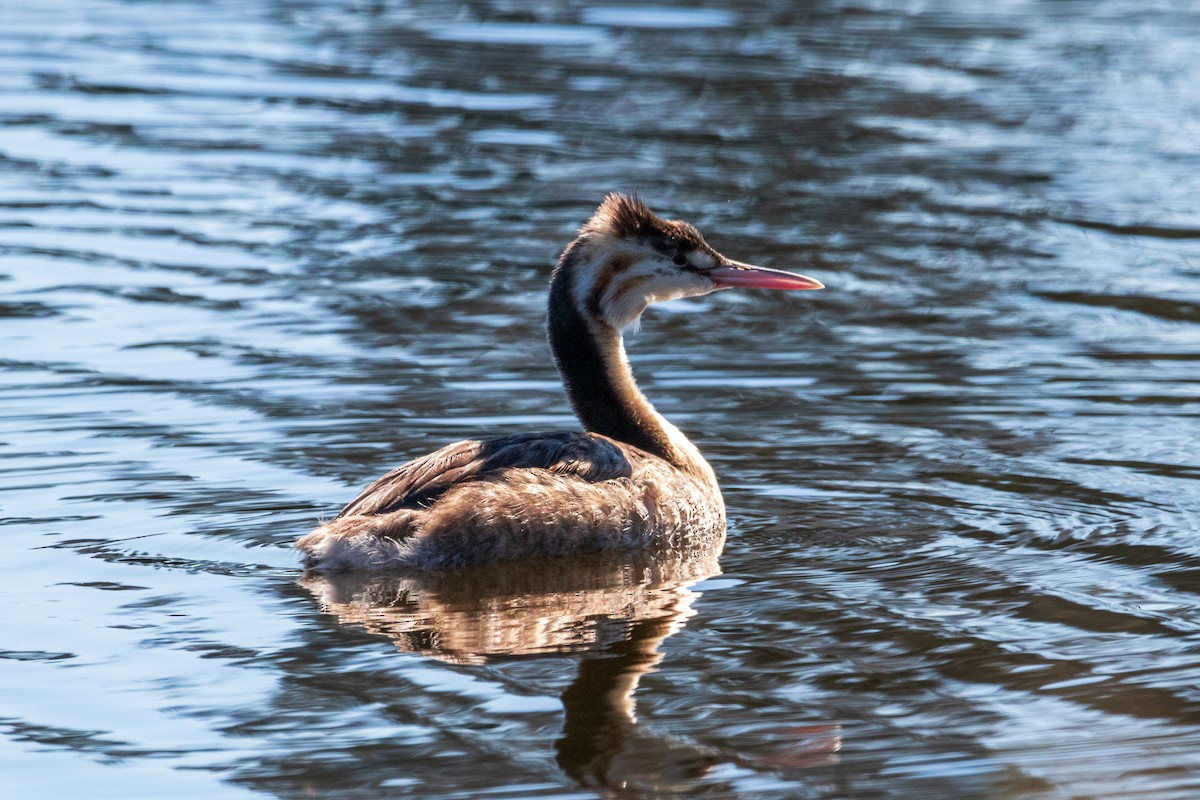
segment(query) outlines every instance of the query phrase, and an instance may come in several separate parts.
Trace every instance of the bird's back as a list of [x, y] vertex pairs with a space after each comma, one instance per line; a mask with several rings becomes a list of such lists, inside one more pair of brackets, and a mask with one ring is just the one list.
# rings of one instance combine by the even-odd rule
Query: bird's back
[[297, 542], [308, 567], [323, 570], [369, 568], [440, 568], [635, 547], [675, 546], [684, 535], [724, 535], [723, 504], [701, 476], [692, 476], [635, 447], [593, 433], [563, 432], [507, 436], [458, 442], [410, 462], [381, 477], [344, 508], [337, 516]]

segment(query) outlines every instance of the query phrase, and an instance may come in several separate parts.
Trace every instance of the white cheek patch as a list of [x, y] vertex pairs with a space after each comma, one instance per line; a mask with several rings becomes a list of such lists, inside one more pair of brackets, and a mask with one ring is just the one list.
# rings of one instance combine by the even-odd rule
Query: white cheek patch
[[682, 271], [674, 265], [651, 257], [638, 262], [615, 278], [602, 297], [601, 309], [607, 323], [619, 331], [636, 330], [642, 313], [649, 304], [687, 297], [706, 294], [714, 290], [712, 282], [694, 273]]
[[603, 311], [606, 322], [615, 329], [622, 332], [628, 331], [637, 332], [641, 315], [649, 303], [641, 294], [629, 294], [617, 300], [603, 305]]
[[[712, 281], [690, 270], [682, 269], [657, 253], [623, 240], [602, 239], [589, 242], [587, 251], [574, 267], [572, 293], [576, 306], [585, 316], [593, 312], [589, 307], [598, 283], [607, 282], [599, 299], [600, 312], [606, 324], [619, 331], [636, 330], [641, 315], [649, 304], [687, 297], [703, 295], [716, 290]], [[716, 261], [709, 253], [697, 252], [691, 256], [692, 265], [701, 269], [716, 267]], [[622, 261], [630, 265], [614, 273], [613, 264]]]
[[[614, 261], [623, 260], [634, 263], [632, 267], [620, 274], [624, 275], [637, 270], [641, 267], [639, 260], [647, 256], [641, 249], [632, 248], [622, 240], [600, 239], [588, 243], [584, 258], [574, 269], [572, 290], [576, 307], [585, 315], [589, 313], [589, 303], [595, 286], [602, 280], [606, 280], [605, 275]], [[619, 282], [613, 279], [612, 284]]]
[[602, 253], [599, 257], [592, 257], [578, 264], [575, 268], [572, 280], [572, 291], [577, 309], [586, 314], [590, 294], [604, 267], [605, 261]]

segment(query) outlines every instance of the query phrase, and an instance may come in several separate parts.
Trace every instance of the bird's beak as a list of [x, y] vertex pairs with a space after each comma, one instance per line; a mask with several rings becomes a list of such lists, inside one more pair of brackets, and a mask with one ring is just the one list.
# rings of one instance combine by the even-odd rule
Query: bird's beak
[[784, 290], [814, 290], [824, 288], [824, 284], [817, 280], [800, 274], [779, 270], [760, 267], [733, 261], [727, 261], [717, 267], [704, 273], [719, 288], [736, 287]]

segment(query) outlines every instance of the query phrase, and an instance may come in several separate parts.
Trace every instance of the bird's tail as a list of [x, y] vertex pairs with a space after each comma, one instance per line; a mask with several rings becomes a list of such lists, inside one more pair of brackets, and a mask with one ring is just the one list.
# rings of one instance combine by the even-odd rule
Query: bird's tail
[[405, 509], [393, 513], [380, 515], [351, 515], [337, 518], [321, 524], [313, 531], [297, 540], [294, 547], [301, 552], [306, 569], [318, 571], [336, 571], [362, 569], [383, 569], [405, 567], [414, 532], [416, 511]]

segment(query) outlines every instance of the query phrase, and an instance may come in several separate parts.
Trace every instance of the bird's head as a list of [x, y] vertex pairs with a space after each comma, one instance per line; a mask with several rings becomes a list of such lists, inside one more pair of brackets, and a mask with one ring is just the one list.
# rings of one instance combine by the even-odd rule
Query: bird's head
[[619, 331], [636, 326], [644, 309], [651, 303], [706, 294], [724, 288], [738, 287], [789, 290], [808, 290], [824, 288], [820, 281], [798, 274], [744, 264], [725, 257], [708, 245], [695, 227], [684, 221], [660, 219], [639, 198], [611, 193], [606, 198], [565, 251], [559, 265], [559, 271], [569, 271], [572, 298], [578, 310], [588, 318]]

